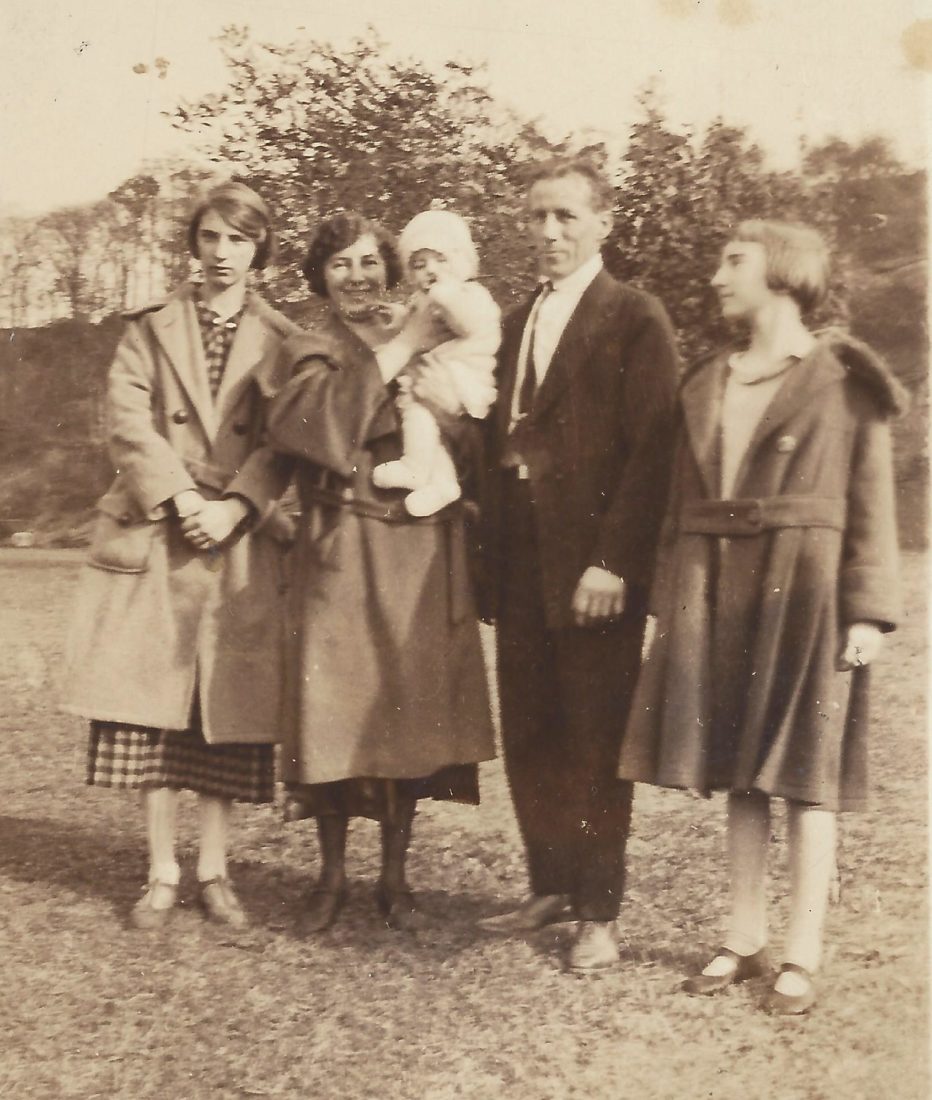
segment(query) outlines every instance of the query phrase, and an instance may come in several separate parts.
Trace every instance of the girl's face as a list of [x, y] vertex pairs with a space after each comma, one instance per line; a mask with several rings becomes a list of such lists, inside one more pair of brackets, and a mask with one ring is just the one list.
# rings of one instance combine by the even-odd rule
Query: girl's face
[[447, 257], [441, 252], [430, 249], [420, 249], [411, 255], [409, 262], [409, 271], [413, 284], [420, 290], [426, 290], [439, 280], [452, 276]]
[[218, 294], [235, 285], [244, 283], [256, 253], [256, 243], [221, 217], [215, 210], [209, 209], [201, 217], [196, 234], [197, 257], [201, 263], [205, 286], [210, 293]]
[[757, 242], [731, 241], [724, 247], [720, 264], [710, 284], [717, 291], [723, 316], [730, 320], [750, 320], [772, 302], [777, 293], [767, 285], [767, 264], [764, 246]]
[[373, 234], [365, 234], [345, 249], [332, 255], [324, 264], [324, 279], [329, 298], [334, 308], [346, 321], [363, 321], [369, 318], [385, 293], [387, 277], [385, 264]]

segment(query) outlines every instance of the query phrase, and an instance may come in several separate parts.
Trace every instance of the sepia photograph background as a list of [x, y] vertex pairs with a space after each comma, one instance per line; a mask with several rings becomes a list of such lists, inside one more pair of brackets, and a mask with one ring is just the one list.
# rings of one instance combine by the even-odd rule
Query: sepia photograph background
[[[0, 20], [0, 818], [0, 1097], [268, 1097], [562, 1100], [566, 1098], [917, 1098], [928, 1096], [926, 569], [928, 514], [927, 150], [932, 4], [872, 0], [380, 0], [335, 4], [312, 0], [4, 0]], [[905, 616], [874, 673], [871, 811], [841, 818], [839, 868], [817, 1008], [807, 1020], [769, 1020], [743, 988], [713, 1002], [682, 997], [678, 981], [716, 948], [727, 901], [722, 801], [638, 789], [618, 968], [594, 980], [563, 974], [558, 951], [571, 932], [562, 925], [525, 940], [492, 940], [474, 925], [526, 893], [522, 848], [500, 762], [483, 766], [480, 808], [432, 804], [417, 815], [411, 877], [430, 919], [427, 931], [401, 937], [377, 921], [370, 896], [378, 865], [378, 833], [372, 822], [355, 822], [347, 916], [323, 938], [300, 940], [294, 926], [319, 858], [312, 823], [282, 824], [280, 805], [237, 811], [233, 873], [256, 923], [250, 932], [218, 935], [194, 913], [193, 888], [170, 936], [147, 938], [126, 930], [124, 917], [145, 877], [145, 832], [137, 799], [84, 786], [85, 730], [56, 708], [63, 635], [97, 500], [113, 475], [105, 450], [104, 394], [124, 311], [155, 302], [194, 272], [183, 233], [189, 207], [208, 184], [235, 176], [270, 200], [281, 242], [276, 263], [255, 278], [264, 295], [300, 325], [316, 323], [299, 267], [317, 220], [339, 209], [358, 209], [395, 231], [431, 205], [464, 214], [478, 243], [482, 280], [505, 310], [533, 286], [534, 262], [522, 228], [524, 179], [540, 159], [583, 151], [603, 165], [617, 187], [606, 265], [615, 276], [657, 294], [672, 317], [684, 365], [729, 340], [708, 284], [730, 227], [745, 217], [779, 217], [816, 225], [831, 243], [834, 275], [815, 327], [841, 326], [874, 346], [911, 393], [910, 409], [893, 427]], [[772, 846], [771, 905], [778, 939], [785, 919], [785, 822], [778, 812]]]

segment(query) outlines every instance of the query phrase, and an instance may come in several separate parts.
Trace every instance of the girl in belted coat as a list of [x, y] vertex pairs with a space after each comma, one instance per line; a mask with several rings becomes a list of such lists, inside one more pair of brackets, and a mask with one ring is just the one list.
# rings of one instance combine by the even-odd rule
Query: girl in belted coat
[[176, 900], [180, 871], [175, 856], [175, 816], [179, 789], [191, 789], [200, 795], [199, 900], [209, 918], [241, 927], [247, 921], [226, 873], [226, 846], [231, 800], [272, 801], [283, 669], [283, 517], [271, 513], [287, 478], [287, 465], [263, 445], [263, 405], [255, 377], [256, 366], [297, 328], [246, 288], [248, 271], [264, 265], [273, 243], [268, 211], [258, 194], [241, 184], [224, 184], [210, 191], [189, 220], [189, 244], [204, 269], [202, 285], [185, 284], [163, 303], [131, 314], [108, 379], [109, 452], [118, 475], [98, 506], [98, 517], [68, 643], [63, 709], [91, 719], [88, 783], [144, 790], [150, 855], [148, 886], [130, 918], [138, 928], [156, 928], [165, 923]]
[[765, 878], [772, 795], [788, 801], [790, 916], [783, 967], [764, 1004], [773, 1013], [805, 1013], [816, 1000], [811, 977], [819, 964], [823, 922], [834, 863], [836, 811], [862, 808], [866, 795], [867, 671], [897, 619], [897, 556], [889, 418], [902, 408], [902, 388], [872, 351], [837, 332], [816, 340], [801, 318], [825, 292], [828, 253], [812, 229], [753, 220], [739, 225], [713, 280], [725, 317], [750, 327], [747, 349], [702, 360], [682, 382], [675, 473], [651, 600], [658, 628], [635, 695], [619, 767], [623, 778], [665, 786], [728, 792], [728, 841], [732, 912], [722, 948], [703, 971], [684, 984], [686, 992], [712, 994], [740, 980], [768, 973]]

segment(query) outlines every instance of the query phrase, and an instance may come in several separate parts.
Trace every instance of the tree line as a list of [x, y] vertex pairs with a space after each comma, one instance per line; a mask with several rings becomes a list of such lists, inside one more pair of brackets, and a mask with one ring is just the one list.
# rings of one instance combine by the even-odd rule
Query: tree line
[[[297, 267], [318, 217], [339, 208], [355, 208], [381, 218], [397, 231], [413, 214], [432, 204], [454, 208], [472, 221], [489, 287], [504, 306], [526, 284], [532, 265], [520, 226], [526, 170], [544, 156], [580, 149], [580, 140], [549, 141], [535, 120], [520, 117], [493, 97], [480, 70], [452, 61], [438, 74], [415, 60], [391, 60], [373, 31], [343, 50], [310, 39], [283, 45], [255, 41], [247, 29], [228, 26], [218, 40], [226, 68], [226, 86], [201, 99], [179, 103], [171, 119], [179, 129], [198, 136], [207, 160], [198, 165], [172, 160], [151, 163], [98, 202], [56, 210], [37, 218], [8, 216], [0, 221], [0, 326], [37, 326], [62, 317], [93, 320], [157, 297], [190, 271], [182, 227], [192, 199], [211, 177], [234, 174], [270, 198], [280, 229], [280, 261], [263, 276], [263, 290], [299, 318], [305, 294]], [[881, 138], [853, 145], [835, 138], [803, 151], [798, 169], [776, 172], [744, 131], [719, 118], [702, 131], [680, 132], [666, 123], [659, 91], [647, 87], [640, 96], [640, 117], [621, 156], [598, 140], [581, 150], [602, 162], [617, 184], [615, 223], [606, 258], [612, 271], [657, 293], [670, 310], [688, 357], [721, 338], [706, 286], [727, 228], [743, 217], [770, 215], [803, 219], [819, 226], [836, 246], [839, 264], [825, 319], [844, 320], [851, 265], [868, 254], [920, 250], [921, 176], [899, 163]]]

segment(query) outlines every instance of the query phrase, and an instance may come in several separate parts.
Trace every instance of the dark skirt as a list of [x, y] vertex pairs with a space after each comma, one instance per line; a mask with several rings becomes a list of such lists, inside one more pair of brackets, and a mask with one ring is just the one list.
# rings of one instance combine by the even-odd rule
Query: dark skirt
[[357, 778], [317, 784], [288, 783], [284, 817], [289, 821], [328, 815], [347, 817], [365, 817], [379, 821], [391, 821], [397, 799], [431, 799], [479, 805], [478, 767], [473, 764], [447, 766], [427, 777], [408, 779]]
[[186, 731], [163, 730], [92, 720], [89, 734], [87, 784], [122, 789], [153, 789], [158, 788], [187, 789], [206, 796], [255, 803], [273, 802], [275, 792], [274, 746], [270, 744], [207, 744], [199, 728]]

